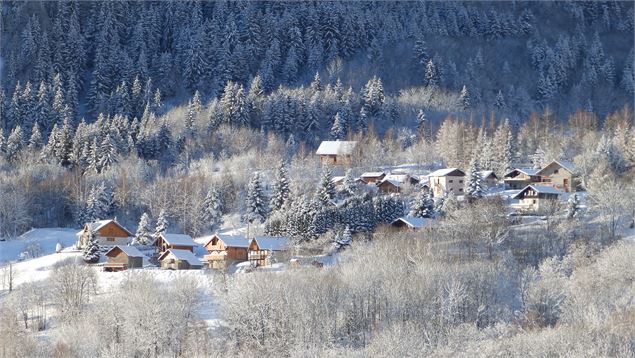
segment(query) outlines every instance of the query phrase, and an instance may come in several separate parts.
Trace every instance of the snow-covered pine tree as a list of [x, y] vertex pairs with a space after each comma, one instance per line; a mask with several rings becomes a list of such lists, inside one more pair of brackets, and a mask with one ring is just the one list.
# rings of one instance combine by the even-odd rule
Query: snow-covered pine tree
[[99, 148], [98, 161], [98, 167], [100, 172], [108, 170], [113, 164], [117, 162], [117, 149], [116, 145], [114, 141], [108, 133], [104, 138]]
[[566, 208], [566, 217], [569, 219], [577, 218], [580, 210], [579, 205], [579, 201], [577, 193], [572, 193], [569, 197]]
[[336, 250], [341, 250], [351, 245], [352, 239], [352, 235], [349, 226], [346, 226], [344, 230], [336, 235], [334, 243]]
[[466, 111], [471, 108], [472, 103], [471, 98], [466, 86], [464, 84], [461, 91], [460, 90], [460, 95], [459, 100], [463, 110]]
[[273, 184], [273, 191], [271, 203], [271, 209], [275, 211], [275, 210], [279, 210], [286, 204], [289, 199], [290, 191], [287, 171], [283, 160], [278, 167], [275, 180]]
[[221, 200], [220, 193], [217, 189], [213, 188], [208, 191], [202, 205], [202, 209], [201, 218], [204, 223], [213, 231], [218, 228], [219, 228], [223, 221], [222, 216], [222, 204]]
[[32, 129], [31, 136], [30, 135], [28, 146], [29, 150], [33, 151], [37, 150], [41, 148], [43, 143], [42, 142], [43, 140], [42, 135], [40, 131], [40, 127], [38, 123], [37, 122], [33, 125]]
[[346, 135], [346, 129], [339, 112], [335, 115], [334, 119], [333, 124], [330, 131], [330, 135], [333, 140], [340, 140], [345, 139]]
[[157, 237], [162, 233], [165, 233], [169, 227], [169, 223], [167, 219], [167, 214], [165, 209], [161, 209], [159, 213], [155, 227], [154, 235], [155, 239]]
[[354, 178], [353, 177], [350, 169], [348, 169], [343, 180], [343, 182], [341, 186], [340, 193], [344, 195], [345, 197], [349, 197], [354, 196], [357, 190], [357, 184]]
[[420, 190], [412, 205], [410, 209], [409, 216], [417, 217], [422, 218], [431, 218], [434, 213], [434, 202], [429, 192], [427, 192], [424, 190]]
[[425, 77], [426, 85], [431, 88], [438, 88], [439, 84], [439, 76], [437, 68], [431, 58], [426, 65], [426, 70]]
[[335, 192], [335, 188], [332, 179], [332, 172], [330, 166], [324, 166], [319, 185], [316, 191], [315, 196], [316, 200], [324, 207], [329, 201], [333, 199]]
[[267, 199], [262, 189], [260, 178], [260, 174], [256, 172], [250, 181], [247, 188], [245, 220], [251, 223], [257, 220], [262, 223], [267, 219], [267, 207], [268, 206]]
[[89, 234], [88, 241], [83, 251], [83, 260], [88, 263], [96, 263], [100, 260], [99, 246], [97, 242], [96, 238], [92, 230]]
[[478, 160], [475, 158], [473, 158], [470, 163], [470, 167], [467, 180], [465, 184], [465, 192], [468, 197], [475, 199], [483, 197], [484, 191], [481, 180], [482, 180], [480, 170], [478, 166]]
[[153, 239], [150, 227], [150, 220], [148, 214], [144, 212], [140, 218], [139, 224], [134, 237], [130, 245], [149, 245], [152, 243]]

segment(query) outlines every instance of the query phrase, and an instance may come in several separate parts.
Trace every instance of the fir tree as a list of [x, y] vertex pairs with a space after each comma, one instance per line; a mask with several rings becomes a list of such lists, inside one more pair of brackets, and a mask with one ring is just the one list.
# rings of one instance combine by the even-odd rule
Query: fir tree
[[569, 197], [567, 204], [566, 211], [566, 216], [568, 219], [572, 219], [578, 217], [580, 209], [579, 206], [579, 201], [577, 193], [572, 193]]
[[99, 160], [98, 164], [98, 168], [99, 172], [108, 170], [113, 164], [117, 162], [117, 149], [113, 140], [108, 133], [101, 143], [98, 156]]
[[288, 176], [284, 162], [281, 162], [277, 170], [276, 175], [275, 181], [273, 185], [273, 194], [271, 202], [271, 210], [279, 210], [286, 204], [289, 199], [290, 193], [288, 178]]
[[339, 233], [335, 236], [334, 245], [337, 251], [344, 249], [346, 247], [350, 246], [350, 245], [352, 241], [352, 235], [349, 226], [346, 226], [344, 229], [340, 235]]
[[32, 151], [39, 150], [42, 146], [42, 135], [40, 131], [39, 123], [35, 123], [33, 127], [32, 128], [32, 132], [29, 141], [28, 148]]
[[83, 260], [88, 263], [96, 263], [100, 260], [100, 255], [99, 251], [100, 249], [95, 236], [92, 230], [89, 234], [88, 241], [84, 249], [83, 254]]
[[344, 178], [343, 181], [340, 192], [345, 196], [349, 197], [354, 196], [357, 189], [357, 184], [351, 173], [351, 172], [350, 168], [346, 173]]
[[482, 180], [479, 168], [477, 159], [472, 159], [470, 164], [470, 168], [468, 174], [468, 178], [465, 184], [465, 192], [468, 197], [473, 198], [480, 198], [484, 195], [484, 190], [481, 181]]
[[330, 166], [324, 166], [320, 182], [315, 194], [315, 199], [324, 207], [329, 201], [333, 199], [335, 192], [334, 185], [332, 179], [332, 172]]
[[153, 239], [150, 227], [150, 220], [148, 214], [144, 212], [141, 217], [136, 231], [135, 236], [131, 244], [132, 245], [149, 245], [152, 243]]
[[439, 85], [439, 76], [438, 71], [436, 66], [433, 62], [431, 58], [427, 63], [426, 68], [426, 73], [425, 75], [426, 85], [431, 88], [437, 88]]
[[222, 205], [220, 193], [217, 189], [212, 189], [208, 191], [202, 206], [202, 212], [201, 216], [202, 220], [212, 231], [218, 228], [222, 225], [223, 221], [222, 214]]
[[161, 209], [155, 226], [154, 237], [156, 238], [161, 234], [166, 232], [169, 226], [169, 223], [167, 219], [167, 214], [165, 209]]
[[332, 139], [334, 140], [338, 140], [345, 139], [346, 135], [346, 129], [339, 112], [335, 115], [334, 121], [330, 132], [330, 134]]
[[432, 218], [434, 211], [434, 202], [429, 192], [424, 191], [426, 190], [421, 190], [418, 194], [415, 200], [410, 209], [409, 216], [417, 217], [422, 218]]
[[245, 218], [250, 224], [256, 220], [262, 223], [267, 219], [267, 201], [262, 189], [259, 173], [255, 173], [248, 185], [246, 197], [246, 211]]
[[466, 111], [471, 108], [471, 98], [466, 86], [464, 85], [461, 90], [459, 100], [461, 104], [463, 110]]

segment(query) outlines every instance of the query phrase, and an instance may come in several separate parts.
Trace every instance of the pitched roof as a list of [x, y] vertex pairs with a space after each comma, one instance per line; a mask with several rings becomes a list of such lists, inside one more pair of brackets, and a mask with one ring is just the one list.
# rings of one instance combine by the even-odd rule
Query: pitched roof
[[560, 195], [564, 193], [554, 187], [550, 186], [542, 185], [528, 185], [512, 197], [514, 199], [518, 198], [523, 193], [530, 188], [537, 192], [538, 193], [547, 194], [551, 194]]
[[129, 236], [134, 236], [134, 234], [133, 234], [115, 220], [109, 219], [105, 220], [100, 220], [93, 222], [87, 224], [92, 232], [98, 231], [99, 230], [105, 226], [111, 223], [115, 224], [121, 228], [129, 234]]
[[406, 182], [413, 183], [418, 183], [419, 179], [408, 174], [387, 174], [377, 185], [379, 186], [386, 182], [388, 182], [398, 187], [406, 183]]
[[514, 172], [514, 171], [518, 171], [524, 174], [532, 176], [532, 175], [536, 175], [540, 169], [530, 168], [514, 168], [505, 174], [505, 177], [510, 176], [508, 175]]
[[571, 173], [575, 173], [575, 165], [572, 163], [568, 161], [560, 160], [554, 160], [548, 164], [538, 171], [538, 173], [540, 173], [553, 164], [557, 164], [558, 165], [562, 168], [570, 172]]
[[492, 171], [490, 170], [486, 170], [484, 171], [480, 171], [479, 174], [480, 174], [482, 179], [486, 179], [493, 174], [494, 178], [497, 178], [496, 174]]
[[204, 246], [206, 246], [216, 237], [217, 237], [224, 242], [227, 247], [233, 247], [248, 248], [251, 241], [242, 236], [227, 235], [215, 234], [206, 242]]
[[405, 216], [407, 217], [402, 217], [398, 218], [391, 222], [391, 225], [395, 224], [396, 222], [400, 221], [413, 228], [422, 228], [430, 225], [431, 220], [426, 218], [413, 217], [411, 216]]
[[351, 155], [353, 152], [357, 144], [357, 141], [322, 141], [316, 153], [318, 155]]
[[289, 238], [285, 237], [263, 236], [257, 236], [253, 239], [255, 239], [257, 244], [260, 249], [276, 251], [281, 251], [287, 249], [289, 244]]
[[333, 176], [331, 180], [332, 183], [336, 184], [344, 180], [345, 178], [345, 176]]
[[108, 251], [105, 255], [109, 257], [111, 256], [109, 255], [113, 250], [118, 249], [125, 253], [127, 256], [132, 257], [144, 257], [144, 256], [137, 248], [133, 246], [123, 245], [116, 245]]
[[161, 233], [160, 235], [168, 244], [172, 245], [195, 246], [197, 245], [189, 235], [181, 234], [175, 234]]
[[440, 169], [428, 174], [428, 177], [434, 177], [453, 176], [465, 176], [465, 172], [463, 170], [456, 168], [443, 168], [445, 169]]
[[171, 253], [174, 257], [181, 261], [185, 261], [192, 265], [202, 265], [202, 261], [190, 251], [188, 250], [173, 249], [169, 249], [160, 256], [158, 260], [163, 260], [167, 255]]

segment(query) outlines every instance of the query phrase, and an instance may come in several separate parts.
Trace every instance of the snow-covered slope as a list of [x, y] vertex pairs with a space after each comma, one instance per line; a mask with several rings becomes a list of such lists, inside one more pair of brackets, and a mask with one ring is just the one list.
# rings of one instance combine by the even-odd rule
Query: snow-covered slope
[[58, 241], [65, 248], [72, 246], [76, 240], [75, 234], [78, 230], [77, 229], [57, 228], [39, 228], [37, 229], [32, 229], [17, 238], [12, 240], [0, 241], [0, 263], [8, 261], [14, 261], [19, 259], [20, 253], [24, 252], [27, 246], [31, 244], [37, 244], [39, 247], [39, 255], [47, 255], [55, 252], [55, 248]]

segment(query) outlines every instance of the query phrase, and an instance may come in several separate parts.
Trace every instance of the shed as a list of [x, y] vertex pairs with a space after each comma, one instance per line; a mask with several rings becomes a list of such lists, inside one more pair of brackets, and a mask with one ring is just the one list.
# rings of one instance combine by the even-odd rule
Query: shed
[[181, 234], [174, 234], [162, 233], [155, 239], [154, 245], [159, 253], [163, 253], [169, 249], [187, 250], [193, 252], [194, 247], [197, 245], [194, 241], [189, 235]]
[[357, 146], [357, 141], [341, 141], [322, 141], [316, 153], [320, 158], [320, 162], [327, 164], [347, 164], [351, 162], [351, 159]]

